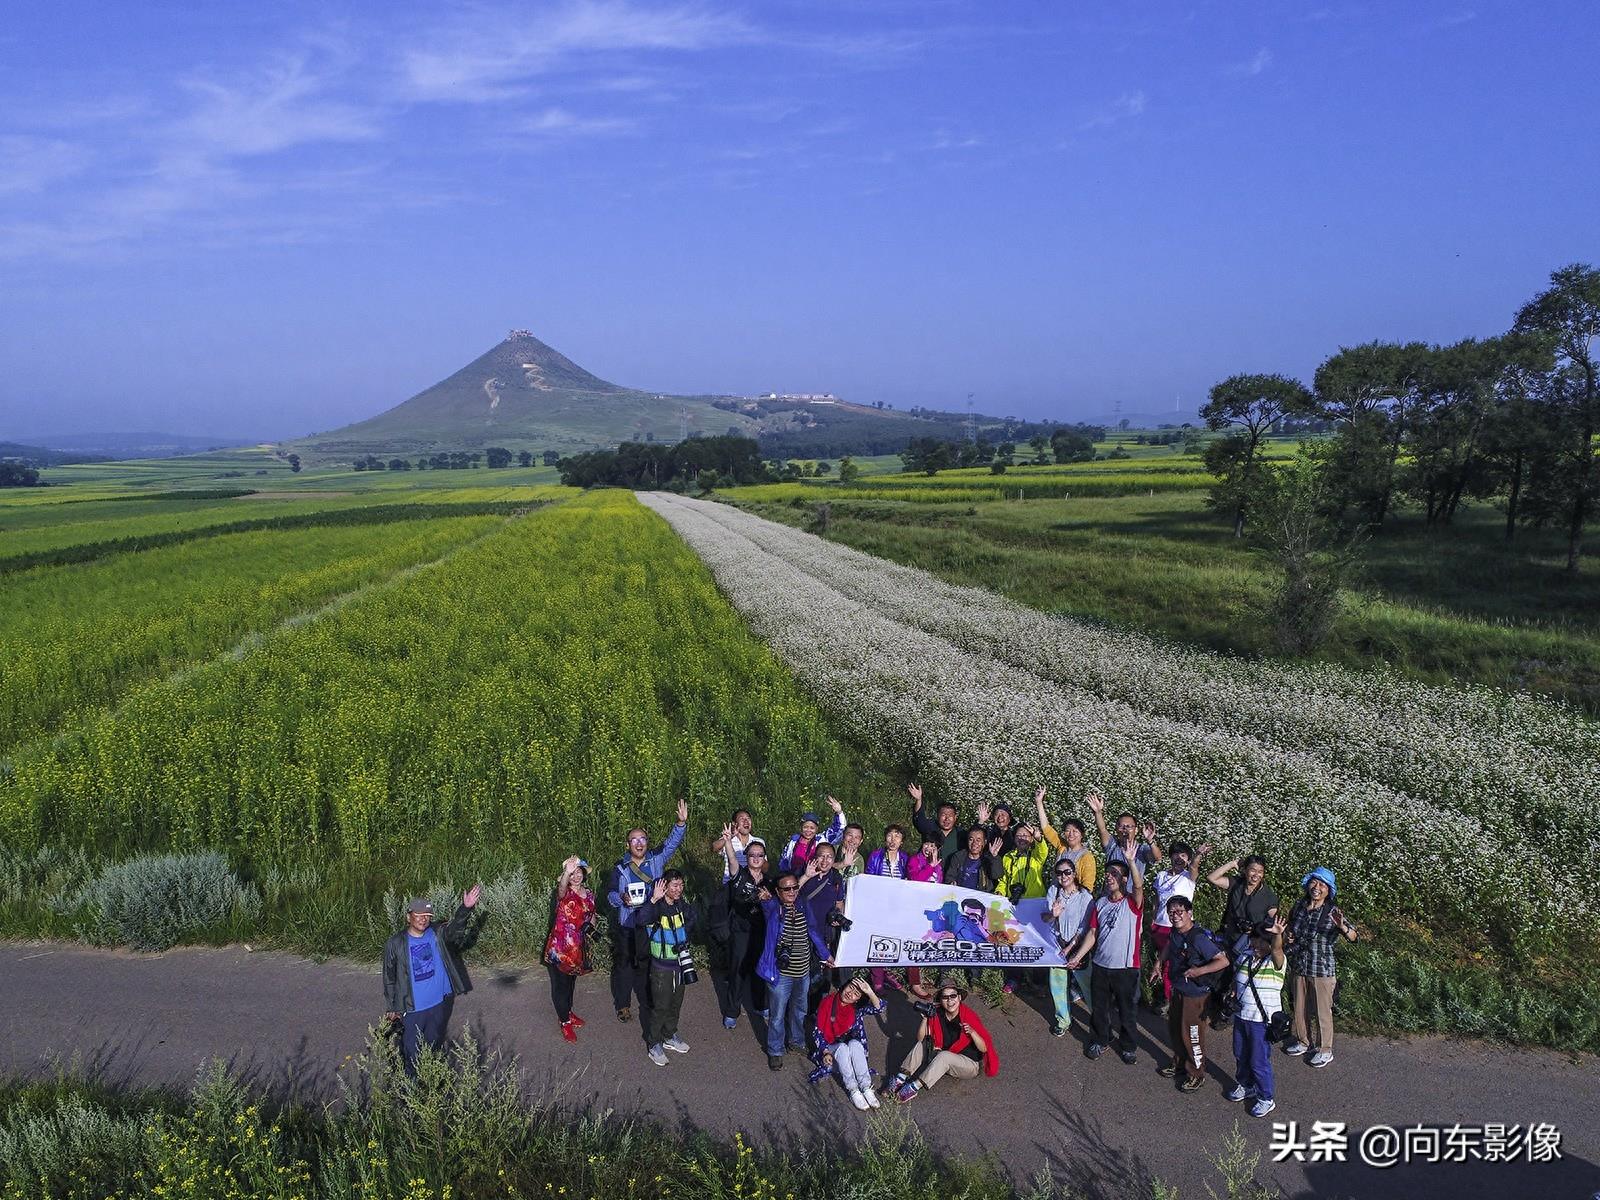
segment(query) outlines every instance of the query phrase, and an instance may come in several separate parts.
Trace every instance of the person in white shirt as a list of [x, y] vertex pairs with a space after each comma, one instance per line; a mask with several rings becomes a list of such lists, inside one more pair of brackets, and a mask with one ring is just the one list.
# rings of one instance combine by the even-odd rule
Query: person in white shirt
[[1276, 1109], [1271, 1044], [1267, 1034], [1274, 1021], [1283, 1026], [1282, 997], [1286, 971], [1284, 947], [1285, 920], [1281, 914], [1274, 916], [1270, 924], [1255, 927], [1251, 932], [1248, 949], [1235, 963], [1235, 993], [1237, 1004], [1233, 1037], [1236, 1062], [1235, 1087], [1225, 1095], [1227, 1100], [1237, 1102], [1252, 1098], [1251, 1116], [1262, 1117]]
[[1165, 959], [1165, 952], [1171, 936], [1171, 923], [1167, 905], [1172, 896], [1182, 896], [1192, 902], [1195, 894], [1199, 863], [1211, 849], [1210, 844], [1202, 844], [1196, 852], [1186, 842], [1176, 841], [1169, 848], [1169, 865], [1155, 872], [1151, 878], [1156, 891], [1156, 901], [1151, 933], [1157, 960], [1162, 963], [1161, 985], [1158, 1010], [1163, 1017], [1167, 1014], [1172, 998], [1170, 968]]

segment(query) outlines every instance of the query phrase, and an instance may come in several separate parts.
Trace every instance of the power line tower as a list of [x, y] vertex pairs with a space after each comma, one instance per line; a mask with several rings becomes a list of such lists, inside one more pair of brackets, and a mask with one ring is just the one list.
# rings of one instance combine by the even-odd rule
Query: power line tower
[[967, 432], [969, 444], [975, 444], [977, 437], [977, 429], [974, 405], [974, 393], [968, 393], [966, 399], [967, 416], [966, 420]]
[[690, 415], [688, 409], [680, 409], [680, 441], [687, 440], [688, 436], [689, 420]]

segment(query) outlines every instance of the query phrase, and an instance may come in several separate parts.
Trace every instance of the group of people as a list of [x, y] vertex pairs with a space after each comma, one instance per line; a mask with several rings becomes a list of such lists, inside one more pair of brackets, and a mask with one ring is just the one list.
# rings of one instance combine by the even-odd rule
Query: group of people
[[[629, 1023], [637, 1010], [649, 1059], [658, 1066], [691, 1049], [678, 1032], [684, 992], [698, 978], [690, 943], [697, 936], [712, 947], [714, 987], [724, 1026], [731, 1031], [747, 1013], [761, 1018], [769, 1068], [780, 1071], [789, 1052], [810, 1055], [813, 1082], [835, 1076], [858, 1109], [877, 1107], [883, 1094], [907, 1103], [943, 1078], [998, 1074], [996, 1042], [968, 1000], [976, 975], [970, 967], [947, 971], [854, 971], [834, 965], [850, 878], [871, 875], [995, 892], [1013, 902], [1042, 899], [1064, 966], [1047, 968], [1053, 1035], [1065, 1038], [1082, 1007], [1087, 1059], [1113, 1049], [1126, 1064], [1137, 1062], [1135, 1033], [1142, 981], [1167, 1022], [1170, 1057], [1158, 1070], [1185, 1093], [1202, 1088], [1211, 1031], [1232, 1025], [1234, 1084], [1226, 1095], [1262, 1117], [1275, 1108], [1274, 1046], [1319, 1068], [1332, 1062], [1336, 943], [1359, 936], [1336, 903], [1335, 873], [1319, 866], [1302, 879], [1302, 895], [1284, 913], [1259, 855], [1233, 860], [1201, 875], [1210, 845], [1161, 844], [1155, 824], [1123, 812], [1108, 826], [1103, 798], [1092, 790], [1087, 798], [1098, 841], [1076, 817], [1053, 826], [1039, 788], [1030, 820], [1018, 820], [1010, 806], [978, 804], [970, 827], [948, 800], [927, 813], [921, 788], [912, 784], [910, 822], [921, 843], [912, 851], [899, 823], [884, 828], [880, 847], [867, 849], [864, 829], [828, 796], [828, 819], [809, 811], [775, 854], [754, 831], [751, 812], [737, 809], [713, 844], [723, 879], [701, 909], [685, 898], [685, 874], [670, 866], [687, 833], [688, 805], [680, 800], [675, 827], [653, 849], [646, 829], [629, 831], [626, 851], [610, 871], [605, 898], [611, 913], [611, 994], [618, 1020]], [[460, 954], [476, 940], [476, 887], [446, 925], [438, 925], [425, 901], [412, 902], [407, 928], [390, 940], [383, 962], [388, 1009], [402, 1029], [402, 1055], [410, 1071], [420, 1044], [442, 1045], [452, 999], [471, 987]], [[572, 1010], [576, 978], [588, 972], [599, 911], [588, 864], [573, 856], [562, 865], [545, 957], [561, 1035], [574, 1042], [584, 1021]], [[867, 1052], [867, 1018], [881, 1015], [890, 988], [906, 989], [921, 1021], [910, 1048], [876, 1089]], [[1196, 922], [1195, 897], [1202, 882], [1222, 892], [1222, 918], [1214, 931]], [[1042, 984], [1038, 968], [1006, 968], [1002, 987], [1008, 993]]]

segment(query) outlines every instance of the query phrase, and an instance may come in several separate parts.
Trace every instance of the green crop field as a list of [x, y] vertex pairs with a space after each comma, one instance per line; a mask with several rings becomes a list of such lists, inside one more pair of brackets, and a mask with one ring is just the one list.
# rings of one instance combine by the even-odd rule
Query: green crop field
[[[978, 786], [949, 751], [970, 739], [929, 730], [936, 750], [859, 720], [869, 685], [900, 658], [845, 645], [851, 626], [794, 640], [809, 609], [768, 628], [757, 611], [777, 583], [739, 594], [661, 519], [627, 492], [553, 487], [550, 468], [407, 472], [308, 471], [218, 480], [236, 459], [97, 465], [69, 484], [0, 496], [0, 904], [0, 932], [151, 944], [240, 938], [320, 952], [373, 953], [407, 891], [446, 895], [481, 877], [498, 913], [488, 952], [524, 958], [536, 951], [548, 920], [548, 874], [570, 852], [607, 863], [634, 822], [662, 831], [680, 794], [693, 807], [686, 861], [700, 890], [711, 876], [708, 841], [733, 806], [750, 807], [763, 834], [781, 836], [829, 791], [877, 837], [885, 821], [906, 819], [904, 782], [914, 774], [965, 804]], [[1271, 654], [1258, 612], [1271, 588], [1271, 569], [1208, 510], [1197, 459], [1158, 446], [1124, 460], [903, 476], [881, 458], [853, 485], [811, 481], [730, 489], [717, 498], [785, 525], [819, 528], [818, 505], [828, 502], [827, 542], [869, 553], [861, 594], [917, 613], [938, 582], [893, 576], [895, 562], [1102, 628], [1165, 637], [1117, 677], [1105, 656], [1050, 667], [1124, 705], [1196, 647], [1229, 657], [1192, 661], [1196, 674], [1233, 688]], [[1409, 680], [1482, 683], [1553, 696], [1592, 713], [1600, 671], [1600, 597], [1592, 570], [1564, 580], [1555, 538], [1533, 533], [1507, 548], [1492, 509], [1478, 508], [1442, 534], [1401, 518], [1368, 548], [1365, 574], [1321, 659], [1352, 669], [1327, 717], [1361, 727], [1341, 706]], [[1600, 1045], [1600, 1008], [1585, 998], [1593, 956], [1528, 954], [1526, 905], [1470, 960], [1453, 948], [1472, 933], [1470, 893], [1429, 904], [1421, 877], [1396, 890], [1390, 910], [1363, 913], [1383, 940], [1347, 956], [1350, 1015], [1390, 1028], [1461, 1029], [1533, 1041]], [[1565, 887], [1594, 831], [1564, 790], [1515, 791], [1509, 813], [1466, 776], [1449, 785], [1459, 818], [1427, 817], [1429, 838], [1458, 818], [1497, 838], [1523, 818], [1571, 847], [1548, 860]], [[1057, 767], [1063, 816], [1082, 768], [1114, 788], [1125, 769], [1140, 781], [1127, 796], [1243, 850], [1286, 783], [1223, 818], [1189, 813], [1183, 794], [1148, 790], [1171, 757], [1135, 739], [1096, 767]], [[163, 936], [105, 915], [106, 880], [121, 870], [166, 871], [232, 899], [205, 919]], [[1566, 707], [1489, 714], [1502, 702], [1463, 692], [1462, 738], [1519, 738], [1542, 745], [1551, 779], [1594, 731]], [[1366, 770], [1361, 788], [1429, 791], [1461, 762], [1430, 764], [1436, 738]], [[1281, 707], [1282, 737], [1303, 697], [1271, 674], [1250, 684], [1250, 704]], [[1167, 678], [1158, 720], [1191, 720], [1213, 685], [1197, 683], [1192, 698]], [[993, 647], [961, 641], [1009, 679], [1028, 655], [996, 633]], [[1021, 798], [1035, 783], [1025, 766], [989, 772], [978, 789]], [[1292, 751], [1349, 742], [1308, 724]], [[1184, 752], [1209, 771], [1209, 738], [1190, 731]], [[805, 665], [800, 646], [831, 647], [821, 675]], [[1361, 839], [1326, 851], [1365, 862]], [[1410, 981], [1402, 1004], [1389, 987], [1398, 970]], [[1350, 877], [1351, 898], [1369, 895], [1374, 881]], [[1449, 709], [1449, 693], [1427, 694], [1428, 711]], [[947, 712], [965, 702], [953, 676]]]

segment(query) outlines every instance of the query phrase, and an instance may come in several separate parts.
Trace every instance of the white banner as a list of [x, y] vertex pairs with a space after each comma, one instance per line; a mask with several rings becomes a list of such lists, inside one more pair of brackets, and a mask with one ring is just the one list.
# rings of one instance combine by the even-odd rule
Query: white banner
[[1044, 899], [1023, 900], [1014, 906], [1004, 896], [958, 887], [859, 874], [848, 881], [844, 913], [852, 926], [842, 934], [834, 962], [842, 966], [896, 966], [1053, 967], [1065, 965]]

